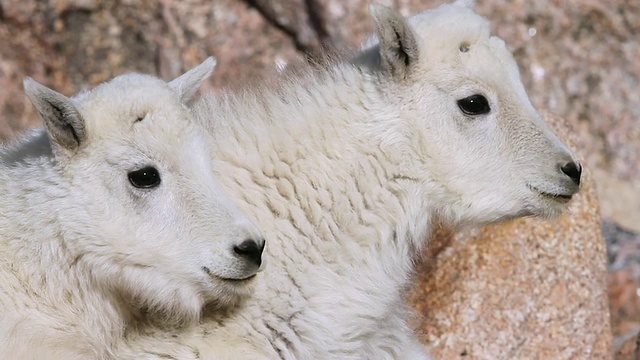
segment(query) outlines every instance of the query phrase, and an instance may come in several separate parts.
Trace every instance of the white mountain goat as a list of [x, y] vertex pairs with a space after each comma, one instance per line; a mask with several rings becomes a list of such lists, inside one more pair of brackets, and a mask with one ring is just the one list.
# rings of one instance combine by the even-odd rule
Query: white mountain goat
[[44, 120], [45, 129], [12, 147], [0, 151], [0, 351], [2, 359], [95, 359], [111, 357], [111, 347], [132, 323], [143, 316], [170, 325], [194, 323], [206, 302], [221, 307], [235, 304], [252, 292], [254, 276], [259, 269], [264, 241], [260, 232], [238, 209], [213, 178], [209, 148], [201, 131], [195, 127], [186, 103], [215, 66], [213, 58], [168, 84], [154, 77], [137, 74], [124, 75], [70, 99], [29, 79], [24, 82], [26, 92]]
[[421, 253], [436, 218], [454, 226], [473, 226], [520, 216], [557, 216], [579, 189], [580, 169], [571, 151], [553, 134], [530, 103], [520, 79], [516, 63], [501, 39], [489, 35], [489, 22], [476, 14], [467, 4], [458, 2], [416, 15], [407, 20], [381, 5], [371, 6], [379, 43], [349, 63], [342, 63], [284, 84], [282, 90], [262, 89], [205, 98], [194, 106], [215, 147], [213, 167], [226, 190], [230, 192], [241, 208], [259, 223], [270, 243], [265, 255], [269, 262], [253, 296], [224, 319], [208, 320], [184, 332], [153, 331], [127, 340], [125, 355], [137, 358], [260, 359], [424, 359], [429, 357], [405, 319], [412, 315], [405, 302], [405, 292], [411, 285], [414, 259]]

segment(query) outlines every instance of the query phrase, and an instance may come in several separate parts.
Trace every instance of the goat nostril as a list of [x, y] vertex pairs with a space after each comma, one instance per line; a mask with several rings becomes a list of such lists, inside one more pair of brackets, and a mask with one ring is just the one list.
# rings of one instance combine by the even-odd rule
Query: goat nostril
[[260, 246], [255, 240], [249, 239], [242, 242], [241, 244], [234, 246], [233, 251], [238, 255], [246, 258], [258, 266], [260, 266], [262, 262], [262, 254], [264, 247], [264, 241], [262, 241]]
[[580, 184], [580, 180], [581, 176], [582, 168], [580, 164], [576, 164], [576, 163], [572, 161], [560, 167], [561, 171], [569, 177], [570, 177], [575, 184], [578, 185]]

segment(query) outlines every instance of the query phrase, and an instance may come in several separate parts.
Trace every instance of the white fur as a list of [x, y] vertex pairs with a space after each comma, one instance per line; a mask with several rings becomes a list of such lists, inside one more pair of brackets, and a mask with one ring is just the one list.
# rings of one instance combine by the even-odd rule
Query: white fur
[[[169, 84], [150, 76], [135, 74], [124, 75], [70, 99], [29, 79], [25, 80], [25, 90], [43, 116], [47, 131], [39, 130], [21, 142], [0, 152], [0, 341], [2, 359], [91, 359], [110, 358], [113, 345], [138, 318], [150, 318], [156, 323], [176, 325], [196, 321], [205, 302], [220, 306], [234, 305], [252, 291], [252, 281], [242, 281], [258, 272], [258, 266], [235, 254], [232, 247], [249, 238], [262, 243], [262, 235], [223, 192], [212, 176], [209, 145], [190, 119], [191, 113], [184, 104], [212, 70], [215, 63], [211, 59]], [[161, 177], [160, 186], [150, 189], [135, 188], [128, 180], [128, 172], [150, 165], [158, 169]]]
[[[430, 358], [405, 320], [412, 315], [405, 304], [405, 293], [411, 282], [414, 258], [420, 254], [436, 218], [455, 226], [473, 226], [523, 215], [559, 215], [568, 200], [543, 194], [573, 195], [579, 189], [558, 167], [573, 160], [573, 154], [557, 139], [532, 106], [521, 83], [515, 61], [501, 40], [489, 35], [489, 23], [468, 8], [468, 2], [442, 6], [410, 18], [409, 23], [382, 6], [371, 7], [379, 38], [350, 64], [338, 64], [322, 73], [304, 77], [280, 89], [264, 89], [206, 99], [195, 106], [216, 147], [213, 170], [244, 211], [256, 218], [270, 243], [267, 249], [268, 266], [260, 277], [254, 296], [235, 311], [178, 334], [155, 331], [129, 339], [122, 353], [135, 358], [154, 358], [153, 354], [184, 359], [426, 359]], [[457, 101], [477, 93], [487, 96], [492, 109], [487, 115], [467, 116], [458, 108]]]

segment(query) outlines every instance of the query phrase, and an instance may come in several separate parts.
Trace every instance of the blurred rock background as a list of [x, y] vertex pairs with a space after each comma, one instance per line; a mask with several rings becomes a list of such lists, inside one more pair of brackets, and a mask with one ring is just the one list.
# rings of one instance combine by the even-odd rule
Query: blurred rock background
[[[425, 317], [417, 322], [429, 343], [436, 344], [435, 352], [449, 358], [608, 358], [614, 350], [618, 359], [638, 358], [640, 323], [640, 123], [640, 1], [551, 0], [477, 0], [477, 12], [491, 19], [494, 32], [505, 40], [520, 64], [523, 80], [537, 109], [561, 116], [550, 122], [578, 149], [595, 187], [589, 182], [567, 216], [552, 223], [529, 219], [491, 227], [469, 234], [446, 235], [446, 230], [435, 239], [429, 262], [423, 265], [412, 301]], [[214, 89], [247, 82], [287, 64], [311, 60], [324, 50], [344, 50], [360, 43], [372, 29], [365, 1], [315, 0], [0, 0], [0, 142], [9, 140], [30, 127], [40, 125], [37, 115], [23, 93], [21, 83], [26, 74], [68, 96], [127, 71], [151, 72], [169, 80], [212, 54], [218, 57], [218, 66], [208, 87]], [[406, 15], [442, 3], [434, 0], [378, 0]], [[608, 290], [613, 340], [611, 344], [606, 300], [600, 298]], [[574, 330], [576, 343], [567, 342]]]

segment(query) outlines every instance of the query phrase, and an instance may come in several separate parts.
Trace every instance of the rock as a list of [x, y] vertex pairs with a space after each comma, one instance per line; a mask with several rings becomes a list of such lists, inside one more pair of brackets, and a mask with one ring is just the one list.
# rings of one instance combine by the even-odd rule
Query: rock
[[72, 94], [125, 72], [138, 71], [158, 74], [166, 79], [170, 79], [194, 66], [210, 55], [218, 56], [218, 67], [208, 87], [245, 83], [268, 70], [273, 71], [278, 61], [290, 61], [302, 59], [286, 35], [269, 24], [256, 10], [237, 0], [206, 1], [198, 0], [181, 2], [163, 1], [133, 1], [79, 0], [71, 1], [1, 0], [0, 5], [0, 117], [0, 143], [41, 122], [24, 95], [22, 88], [22, 78], [27, 75], [67, 95]]
[[622, 338], [620, 343], [615, 346], [615, 351], [614, 356], [616, 360], [636, 360], [640, 359], [640, 333], [639, 335], [640, 328], [632, 333]]
[[[606, 247], [601, 233], [599, 207], [589, 168], [584, 173], [583, 188], [563, 217], [554, 220], [522, 219], [490, 226], [477, 230], [440, 236], [428, 259], [422, 266], [412, 300], [424, 317], [418, 321], [419, 329], [425, 333], [425, 342], [434, 346], [434, 353], [443, 359], [605, 359], [611, 357], [612, 341], [610, 330], [606, 280]], [[569, 144], [575, 144], [575, 138], [559, 118], [552, 117], [547, 120], [563, 139], [572, 138]]]
[[614, 345], [614, 350], [618, 350], [623, 347], [623, 344], [631, 339], [636, 337], [640, 331], [640, 282], [633, 273], [633, 269], [629, 267], [625, 267], [617, 270], [611, 271], [608, 276], [609, 293], [611, 305], [611, 316], [613, 324], [613, 332], [619, 335], [615, 338]]

